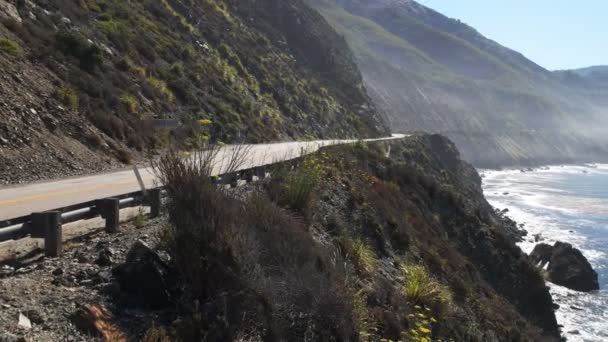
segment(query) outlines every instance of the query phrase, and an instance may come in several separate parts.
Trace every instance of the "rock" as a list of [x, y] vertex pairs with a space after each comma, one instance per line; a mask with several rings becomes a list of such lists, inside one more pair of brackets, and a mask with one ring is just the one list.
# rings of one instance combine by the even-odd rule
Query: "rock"
[[18, 326], [26, 330], [30, 330], [32, 327], [30, 319], [26, 316], [21, 313], [19, 313], [18, 322]]
[[99, 256], [98, 257], [95, 261], [95, 265], [96, 264], [100, 266], [109, 266], [113, 265], [114, 262], [112, 258], [114, 254], [114, 252], [109, 248], [104, 248], [103, 250], [99, 252]]
[[44, 317], [38, 310], [34, 309], [31, 309], [25, 312], [25, 313], [32, 323], [37, 324], [41, 324], [45, 322], [45, 318]]
[[89, 258], [86, 254], [79, 251], [77, 251], [74, 255], [74, 259], [75, 259], [80, 263], [81, 263], [85, 264], [90, 262]]
[[102, 306], [97, 304], [91, 305], [84, 305], [78, 308], [70, 317], [70, 319], [77, 328], [83, 332], [97, 336], [102, 336], [105, 341], [117, 341], [115, 342], [127, 341], [125, 334], [113, 323], [113, 319], [110, 313]]
[[0, 267], [0, 277], [10, 276], [10, 275], [14, 273], [14, 268], [8, 265], [4, 265]]
[[566, 333], [574, 335], [578, 335], [580, 334], [579, 330], [571, 330], [573, 331], [569, 331]]
[[19, 336], [6, 332], [0, 332], [0, 342], [24, 342], [28, 340], [23, 337]]
[[57, 268], [52, 271], [52, 275], [57, 276], [62, 275], [64, 272], [65, 271], [61, 268]]
[[17, 9], [14, 5], [9, 2], [5, 0], [0, 0], [0, 19], [10, 19], [14, 20], [19, 23], [23, 22], [21, 18]]
[[587, 259], [583, 256], [581, 252], [568, 243], [557, 242], [552, 246], [543, 243], [536, 245], [530, 256], [534, 263], [538, 264], [542, 267], [548, 264], [547, 269], [550, 281], [558, 285], [564, 286], [573, 290], [587, 292], [599, 289], [598, 275], [592, 268]]
[[171, 270], [168, 264], [154, 251], [143, 241], [139, 240], [133, 244], [127, 255], [125, 263], [114, 268], [113, 275], [117, 278], [122, 290], [134, 296], [137, 303], [141, 306], [153, 308], [162, 308], [169, 305], [169, 291], [171, 280]]

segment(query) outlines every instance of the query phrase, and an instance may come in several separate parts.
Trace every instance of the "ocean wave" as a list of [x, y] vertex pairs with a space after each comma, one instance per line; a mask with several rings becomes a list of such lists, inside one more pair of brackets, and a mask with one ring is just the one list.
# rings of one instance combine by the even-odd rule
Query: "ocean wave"
[[[557, 241], [567, 242], [578, 248], [589, 261], [600, 276], [600, 287], [605, 288], [608, 284], [608, 164], [592, 165], [556, 166], [530, 172], [521, 172], [517, 170], [493, 171], [483, 171], [483, 183], [484, 193], [490, 204], [496, 208], [508, 210], [507, 215], [519, 223], [523, 223], [528, 234], [518, 246], [526, 253], [530, 253], [536, 244], [541, 242], [551, 244]], [[555, 313], [559, 323], [563, 326], [562, 332], [569, 341], [608, 341], [608, 291], [604, 290], [596, 293], [584, 293], [573, 291], [557, 285], [548, 283], [555, 302], [561, 306]]]

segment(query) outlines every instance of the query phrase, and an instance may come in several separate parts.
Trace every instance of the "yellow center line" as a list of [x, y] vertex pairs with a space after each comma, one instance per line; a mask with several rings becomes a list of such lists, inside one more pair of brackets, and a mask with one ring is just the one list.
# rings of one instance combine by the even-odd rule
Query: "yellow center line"
[[[100, 185], [93, 186], [84, 188], [80, 188], [75, 190], [70, 190], [52, 193], [48, 193], [20, 198], [12, 200], [0, 201], [0, 206], [13, 205], [26, 202], [41, 200], [63, 196], [89, 192], [95, 190], [111, 187], [115, 187], [132, 183], [137, 184], [136, 180], [128, 180], [119, 182]], [[155, 178], [149, 176], [147, 177], [143, 177], [144, 181], [149, 180]]]

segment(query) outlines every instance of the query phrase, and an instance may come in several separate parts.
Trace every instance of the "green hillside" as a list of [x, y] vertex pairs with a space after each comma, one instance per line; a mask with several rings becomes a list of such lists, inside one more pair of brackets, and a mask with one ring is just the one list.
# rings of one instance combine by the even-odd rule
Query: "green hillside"
[[[202, 0], [125, 1], [111, 0], [49, 1], [2, 1], [0, 5], [0, 68], [3, 72], [0, 82], [0, 181], [10, 182], [25, 177], [10, 171], [17, 169], [35, 170], [34, 178], [46, 177], [51, 172], [65, 173], [112, 168], [117, 159], [126, 162], [145, 151], [162, 149], [171, 139], [189, 147], [202, 140], [262, 142], [298, 139], [378, 136], [388, 134], [386, 126], [365, 91], [361, 74], [346, 43], [318, 13], [302, 1], [270, 1]], [[157, 118], [178, 120], [184, 128], [172, 135], [150, 129], [145, 122]], [[49, 152], [56, 157], [48, 161]]]

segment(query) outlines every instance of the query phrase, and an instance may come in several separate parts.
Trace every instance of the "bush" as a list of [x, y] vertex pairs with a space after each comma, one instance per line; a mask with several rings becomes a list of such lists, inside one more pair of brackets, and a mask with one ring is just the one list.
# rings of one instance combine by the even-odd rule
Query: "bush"
[[120, 98], [121, 103], [125, 106], [128, 112], [132, 114], [138, 112], [140, 107], [140, 103], [136, 97], [128, 94], [124, 94]]
[[161, 327], [157, 327], [153, 326], [148, 329], [145, 333], [143, 339], [142, 337], [142, 342], [169, 342], [174, 341], [174, 339], [170, 337], [169, 333], [165, 329]]
[[432, 276], [425, 267], [421, 265], [407, 264], [401, 268], [405, 278], [402, 291], [407, 301], [413, 304], [425, 306], [433, 309], [438, 312], [441, 312], [451, 304], [452, 300], [452, 296], [448, 287], [443, 285]]
[[103, 63], [102, 53], [101, 49], [94, 44], [93, 45], [77, 32], [67, 31], [60, 31], [54, 36], [58, 47], [64, 54], [71, 55], [79, 60], [81, 69], [82, 69], [88, 72], [92, 72]]
[[306, 214], [313, 200], [315, 192], [323, 177], [327, 170], [321, 158], [317, 155], [304, 157], [303, 162], [292, 170], [289, 167], [276, 170], [273, 174], [273, 180], [269, 185], [269, 192], [272, 199], [280, 205]]
[[6, 38], [0, 38], [0, 51], [1, 51], [10, 55], [17, 57], [21, 56], [23, 53], [23, 51], [19, 44], [16, 42]]
[[63, 87], [57, 91], [57, 96], [60, 102], [67, 106], [69, 108], [73, 110], [78, 110], [79, 100], [77, 93], [71, 88], [66, 86], [67, 87]]
[[132, 154], [127, 150], [123, 148], [119, 148], [116, 152], [116, 156], [119, 161], [125, 164], [131, 164], [132, 160]]
[[[154, 167], [159, 179], [166, 187], [169, 200], [168, 208], [171, 225], [165, 232], [163, 238], [164, 244], [181, 274], [185, 290], [184, 305], [197, 301], [204, 301], [200, 307], [206, 307], [207, 315], [197, 307], [177, 333], [185, 340], [202, 340], [204, 335], [209, 340], [237, 340], [243, 336], [276, 336], [277, 340], [298, 341], [307, 337], [311, 340], [337, 340], [348, 341], [357, 339], [354, 309], [355, 298], [349, 287], [344, 269], [345, 262], [337, 256], [332, 256], [324, 246], [316, 243], [299, 220], [269, 200], [266, 193], [255, 191], [242, 201], [232, 197], [226, 188], [214, 185], [211, 180], [212, 161], [217, 155], [217, 148], [194, 153], [187, 162], [174, 152], [161, 157]], [[235, 162], [227, 162], [228, 165], [238, 165], [238, 155]], [[364, 297], [360, 297], [358, 303], [364, 307]]]
[[148, 80], [149, 84], [157, 90], [168, 100], [172, 102], [175, 98], [175, 96], [171, 90], [170, 90], [165, 82], [159, 79], [153, 77], [149, 77]]
[[372, 249], [361, 239], [356, 239], [352, 242], [350, 254], [352, 253], [353, 262], [359, 271], [364, 274], [371, 274], [376, 270], [377, 262], [376, 256]]
[[142, 208], [139, 208], [137, 214], [133, 217], [132, 222], [134, 226], [136, 229], [140, 229], [144, 228], [147, 221], [147, 217]]

